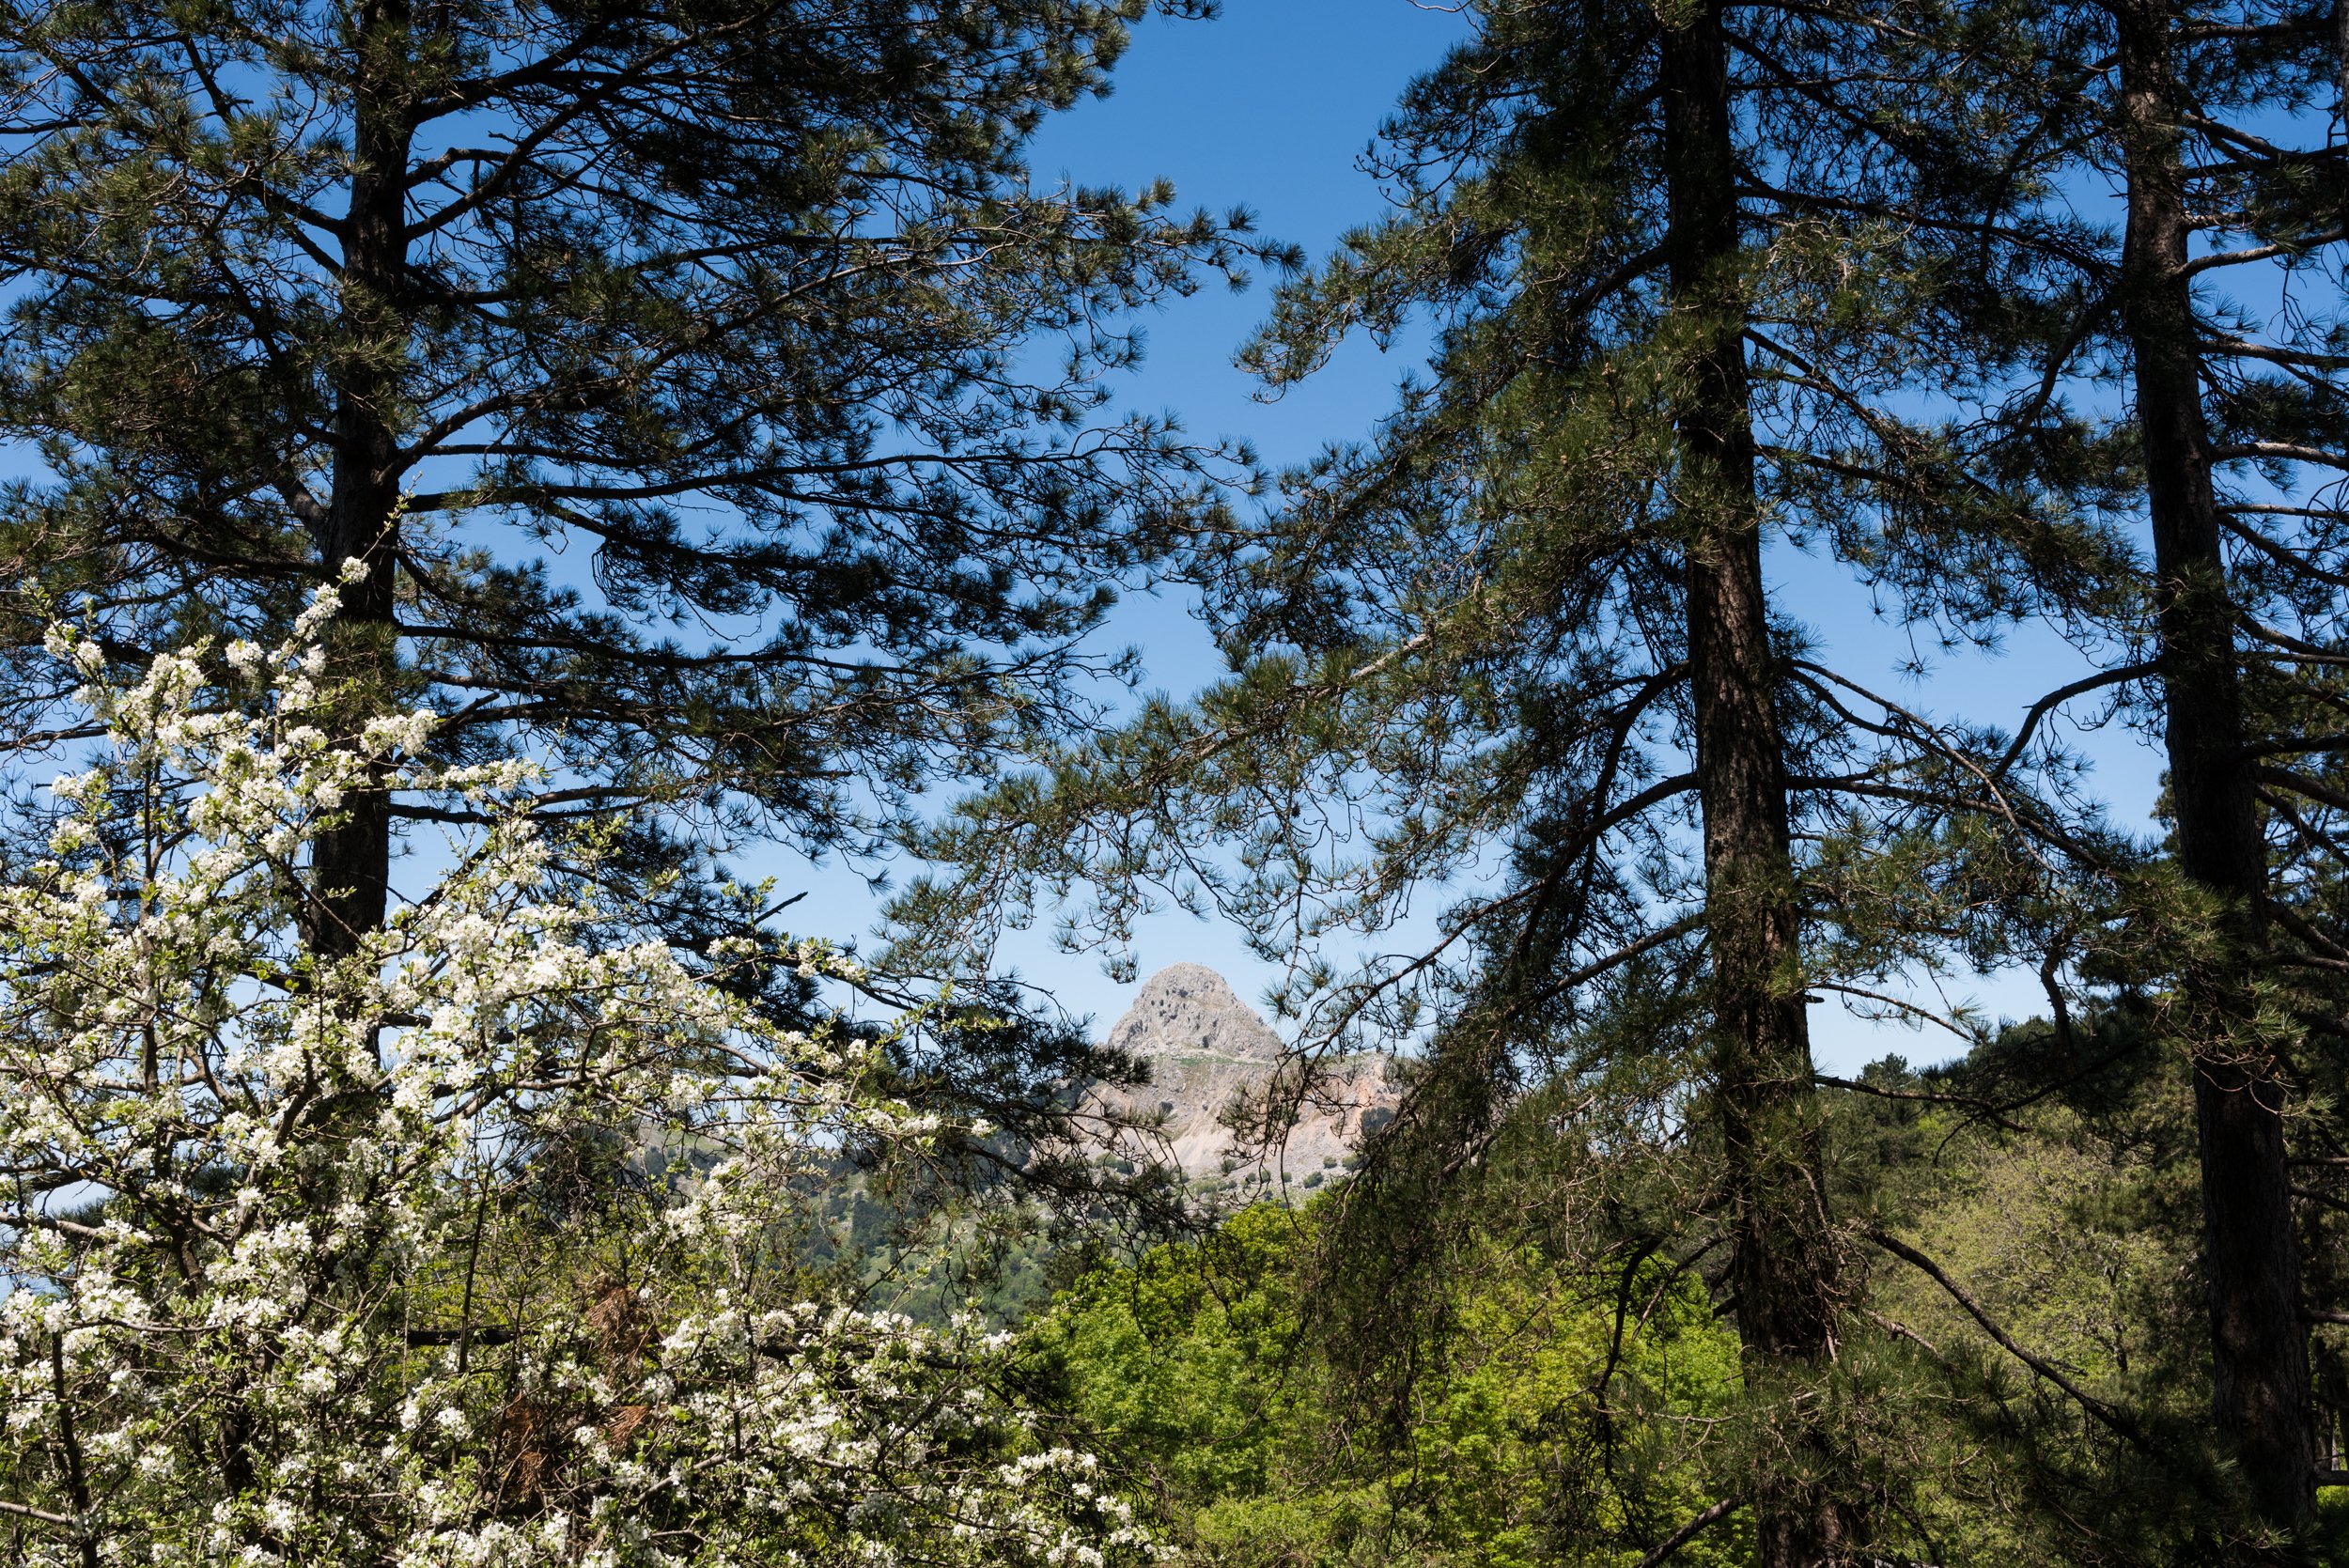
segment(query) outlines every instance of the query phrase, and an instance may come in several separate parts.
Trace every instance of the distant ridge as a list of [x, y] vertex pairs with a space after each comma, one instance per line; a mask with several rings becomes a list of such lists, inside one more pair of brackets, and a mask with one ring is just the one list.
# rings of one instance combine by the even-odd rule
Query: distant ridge
[[1152, 1082], [1130, 1093], [1103, 1092], [1104, 1106], [1159, 1121], [1150, 1138], [1121, 1138], [1111, 1156], [1176, 1164], [1189, 1178], [1251, 1187], [1318, 1187], [1346, 1164], [1364, 1129], [1391, 1114], [1396, 1097], [1383, 1057], [1363, 1056], [1330, 1065], [1329, 1078], [1278, 1148], [1260, 1152], [1239, 1150], [1222, 1116], [1236, 1097], [1263, 1092], [1285, 1056], [1280, 1038], [1213, 968], [1194, 963], [1177, 963], [1153, 974], [1106, 1036], [1107, 1046], [1149, 1063]]

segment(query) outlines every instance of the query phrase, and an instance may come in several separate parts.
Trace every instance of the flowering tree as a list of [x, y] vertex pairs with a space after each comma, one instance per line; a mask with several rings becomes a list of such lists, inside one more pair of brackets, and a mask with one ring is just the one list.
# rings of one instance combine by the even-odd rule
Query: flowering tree
[[[786, 1031], [743, 1000], [763, 965], [854, 981], [854, 967], [820, 943], [735, 944], [696, 973], [664, 945], [599, 942], [615, 912], [554, 876], [526, 764], [447, 768], [420, 761], [428, 713], [340, 722], [315, 639], [337, 608], [324, 593], [277, 650], [233, 643], [221, 653], [246, 689], [221, 702], [202, 648], [158, 660], [135, 686], [108, 682], [98, 649], [63, 631], [52, 650], [80, 665], [110, 742], [91, 770], [56, 781], [46, 850], [0, 889], [0, 1523], [12, 1562], [441, 1563], [1106, 1563], [1151, 1555], [1122, 1507], [1091, 1484], [1091, 1458], [1054, 1444], [1003, 1389], [1001, 1345], [965, 1325], [941, 1332], [826, 1303], [797, 1262], [809, 1187], [852, 1148], [923, 1141], [942, 1128], [884, 1094], [886, 1044], [840, 1028]], [[433, 884], [339, 958], [302, 942], [308, 846], [361, 787], [443, 800], [467, 829]]]

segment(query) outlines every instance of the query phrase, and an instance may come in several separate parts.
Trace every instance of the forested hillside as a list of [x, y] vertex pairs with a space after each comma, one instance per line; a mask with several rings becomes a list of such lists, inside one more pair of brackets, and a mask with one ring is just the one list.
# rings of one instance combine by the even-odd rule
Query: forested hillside
[[[1737, 1337], [1698, 1268], [1662, 1260], [1626, 1206], [1555, 1204], [1537, 1234], [1465, 1227], [1445, 1260], [1441, 1327], [1377, 1343], [1408, 1369], [1406, 1384], [1367, 1389], [1350, 1374], [1377, 1325], [1334, 1323], [1317, 1304], [1338, 1197], [1298, 1209], [1249, 1208], [1201, 1239], [1087, 1269], [1025, 1328], [1023, 1351], [1046, 1398], [1079, 1420], [1139, 1503], [1199, 1560], [1219, 1563], [1646, 1563], [1659, 1542], [1681, 1539], [1670, 1561], [1745, 1563], [1755, 1550], [1749, 1510], [1712, 1506], [1739, 1400]], [[1921, 1074], [1888, 1057], [1857, 1088], [1828, 1094], [1829, 1162], [1848, 1176], [1847, 1194], [1918, 1267], [1873, 1281], [1875, 1343], [1849, 1351], [1846, 1415], [1872, 1434], [1870, 1495], [1927, 1561], [2187, 1561], [2220, 1497], [2199, 1357], [2193, 1117], [2185, 1075], [2116, 1020], [2096, 1063], [2076, 1063], [2029, 1107], [1999, 1111], [2050, 1048], [2046, 1025], [2025, 1025], [1950, 1066]], [[2307, 1551], [2323, 1561], [2349, 1553], [2349, 1493], [2324, 1490]], [[2330, 1461], [2341, 1441], [2337, 1345], [2319, 1343], [2320, 1448]]]
[[[445, 1568], [1509, 1564], [1788, 1568], [2349, 1563], [2349, 0], [6, 0], [0, 67], [0, 1562]], [[1254, 321], [1209, 382], [1151, 380], [1151, 330], [1190, 363], [1223, 292]], [[1207, 146], [1237, 175], [1193, 210], [1147, 165]], [[1133, 119], [1099, 117], [1130, 56], [1172, 62]], [[1316, 162], [1337, 105], [1368, 103], [1340, 162]]]

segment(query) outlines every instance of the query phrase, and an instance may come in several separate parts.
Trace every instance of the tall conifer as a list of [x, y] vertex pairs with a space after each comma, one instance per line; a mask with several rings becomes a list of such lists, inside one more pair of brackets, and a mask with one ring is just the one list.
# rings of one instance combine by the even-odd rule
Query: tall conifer
[[[1268, 526], [1193, 558], [1237, 675], [1190, 706], [1157, 706], [1120, 737], [984, 800], [938, 846], [970, 874], [906, 900], [908, 920], [959, 935], [973, 908], [1092, 879], [1098, 936], [1123, 937], [1150, 883], [1223, 900], [1271, 954], [1402, 924], [1414, 899], [1451, 894], [1433, 939], [1352, 976], [1311, 965], [1286, 999], [1315, 1043], [1433, 1028], [1415, 1092], [1342, 1200], [1336, 1244], [1389, 1284], [1443, 1182], [1481, 1158], [1537, 1063], [1610, 1011], [1657, 1025], [1642, 1049], [1667, 1055], [1675, 994], [1696, 1013], [1695, 1096], [1677, 1103], [1716, 1156], [1701, 1224], [1642, 1240], [1689, 1268], [1710, 1256], [1753, 1393], [1745, 1466], [1724, 1484], [1750, 1507], [1769, 1568], [1849, 1560], [1890, 1522], [1881, 1467], [1854, 1446], [1849, 1357], [1865, 1271], [1823, 1128], [1806, 1014], [1820, 987], [1849, 989], [1988, 937], [1964, 911], [2019, 863], [1985, 848], [2016, 825], [2055, 842], [2068, 834], [2015, 780], [1985, 784], [1988, 736], [1934, 722], [1817, 661], [1807, 633], [1768, 600], [1765, 537], [1816, 543], [1962, 636], [2021, 611], [2090, 605], [2114, 567], [2106, 536], [1999, 485], [1965, 425], [1906, 406], [1930, 365], [1940, 409], [1999, 380], [2011, 344], [1943, 303], [1946, 291], [1989, 286], [1965, 224], [1998, 160], [1948, 158], [1952, 131], [1977, 132], [1929, 45], [1861, 9], [1491, 0], [1474, 40], [1412, 86], [1372, 155], [1397, 208], [1281, 300], [1248, 358], [1276, 388], [1315, 370], [1350, 329], [1390, 333], [1416, 312], [1437, 324], [1434, 373], [1371, 438], [1296, 473]], [[1220, 831], [1244, 846], [1237, 869], [1200, 859], [1191, 846]], [[1347, 1216], [1393, 1216], [1376, 1240]]]
[[[1237, 472], [1232, 453], [1187, 442], [1168, 422], [1112, 415], [1101, 376], [1135, 353], [1119, 316], [1245, 259], [1244, 222], [1171, 216], [1166, 194], [1041, 187], [1020, 161], [1040, 116], [1098, 90], [1149, 0], [658, 0], [639, 6], [497, 0], [238, 0], [199, 6], [18, 0], [0, 11], [0, 265], [10, 280], [0, 355], [0, 433], [35, 463], [0, 499], [8, 731], [21, 739], [70, 722], [71, 678], [39, 651], [46, 618], [77, 616], [127, 661], [202, 634], [260, 635], [349, 562], [334, 676], [439, 707], [447, 747], [483, 754], [528, 736], [555, 752], [583, 810], [659, 800], [673, 812], [640, 872], [765, 831], [819, 849], [864, 842], [926, 779], [982, 776], [1001, 753], [1082, 715], [1088, 658], [1075, 647], [1126, 576]], [[403, 801], [364, 791], [311, 848], [312, 940], [333, 952], [381, 920]], [[670, 894], [684, 926], [712, 918], [689, 883]]]
[[[2111, 426], [2134, 483], [2120, 511], [2149, 536], [2141, 617], [2116, 626], [2143, 654], [2114, 675], [2145, 675], [2168, 768], [2168, 808], [2184, 899], [2147, 893], [2139, 912], [2174, 934], [2158, 963], [2178, 999], [2170, 1032], [2193, 1061], [2216, 1427], [2278, 1552], [2304, 1549], [2315, 1517], [2314, 1419], [2290, 1142], [2307, 1084], [2327, 1077], [2304, 1048], [2338, 1030], [2328, 979], [2349, 950], [2290, 897], [2290, 883], [2327, 876], [2341, 850], [2324, 817], [2340, 800], [2326, 776], [2342, 709], [2334, 671], [2341, 656], [2344, 475], [2349, 470], [2349, 322], [2342, 310], [2349, 154], [2339, 130], [2349, 107], [2336, 7], [2286, 4], [2174, 5], [2166, 0], [2113, 0], [2096, 5], [2025, 7], [2011, 17], [2036, 54], [2030, 68], [1976, 77], [1976, 90], [2046, 120], [2035, 174], [2038, 212], [2085, 210], [2080, 244], [2057, 247], [2004, 220], [1985, 226], [1985, 241], [2030, 255], [2041, 298], [2063, 300], [2030, 384], [1999, 412], [2018, 442], [2035, 440], [2092, 379], [2118, 379], [2127, 405]], [[2109, 227], [2086, 192], [2108, 180], [2119, 200]]]

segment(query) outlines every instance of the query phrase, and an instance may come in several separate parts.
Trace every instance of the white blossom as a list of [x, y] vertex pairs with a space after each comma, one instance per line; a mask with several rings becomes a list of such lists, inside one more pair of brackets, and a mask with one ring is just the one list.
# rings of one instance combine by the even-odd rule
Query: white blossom
[[[459, 1564], [1145, 1563], [1159, 1557], [1082, 1452], [1041, 1442], [998, 1381], [1010, 1343], [965, 1321], [939, 1330], [806, 1297], [789, 1250], [815, 1190], [846, 1147], [936, 1138], [946, 1126], [876, 1094], [881, 1048], [835, 1029], [783, 1030], [657, 940], [599, 943], [629, 912], [581, 891], [579, 843], [552, 844], [528, 800], [546, 771], [522, 757], [450, 768], [429, 760], [433, 714], [337, 715], [320, 642], [338, 604], [322, 591], [279, 647], [232, 642], [221, 654], [241, 683], [232, 701], [207, 688], [205, 648], [159, 657], [132, 685], [109, 685], [103, 656], [69, 628], [51, 633], [109, 738], [98, 767], [51, 784], [65, 819], [0, 895], [0, 1155], [17, 1185], [0, 1222], [9, 1286], [0, 1299], [0, 1463], [35, 1562], [79, 1561], [85, 1537], [104, 1562]], [[445, 846], [446, 872], [340, 956], [303, 946], [303, 846], [364, 789], [466, 801], [490, 825]], [[706, 959], [856, 983], [863, 971], [823, 941], [728, 939]], [[576, 1201], [563, 1181], [591, 1165], [615, 1192]], [[58, 1459], [70, 1426], [81, 1479]]]

